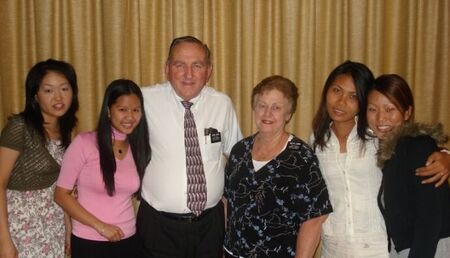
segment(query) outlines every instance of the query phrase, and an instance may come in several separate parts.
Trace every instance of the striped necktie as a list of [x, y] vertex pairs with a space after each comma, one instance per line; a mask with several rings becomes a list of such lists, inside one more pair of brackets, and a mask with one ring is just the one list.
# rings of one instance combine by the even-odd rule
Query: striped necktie
[[197, 216], [202, 212], [206, 204], [207, 195], [206, 188], [206, 182], [200, 149], [197, 131], [193, 115], [190, 109], [193, 103], [186, 101], [182, 101], [182, 103], [185, 108], [184, 122], [185, 136], [186, 163], [187, 179], [187, 207]]

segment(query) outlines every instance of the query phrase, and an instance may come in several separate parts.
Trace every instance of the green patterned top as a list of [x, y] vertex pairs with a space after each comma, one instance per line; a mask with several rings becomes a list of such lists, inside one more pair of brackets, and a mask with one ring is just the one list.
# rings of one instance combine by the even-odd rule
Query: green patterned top
[[7, 124], [3, 130], [0, 137], [0, 146], [12, 149], [21, 152], [14, 166], [6, 189], [23, 191], [43, 189], [52, 185], [56, 180], [59, 173], [60, 167], [50, 154], [41, 138], [33, 128], [27, 126], [22, 116], [17, 115], [10, 118]]

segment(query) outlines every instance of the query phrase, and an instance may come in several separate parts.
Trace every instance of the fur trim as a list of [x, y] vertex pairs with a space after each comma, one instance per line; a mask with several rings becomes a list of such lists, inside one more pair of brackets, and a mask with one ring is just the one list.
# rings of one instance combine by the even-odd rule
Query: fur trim
[[412, 122], [408, 122], [399, 128], [384, 140], [379, 142], [380, 144], [377, 155], [377, 165], [381, 168], [383, 168], [385, 162], [391, 158], [394, 153], [395, 149], [400, 138], [407, 136], [414, 137], [421, 135], [428, 135], [434, 139], [438, 145], [445, 144], [448, 140], [448, 136], [443, 133], [443, 127], [441, 123], [435, 124], [416, 123]]

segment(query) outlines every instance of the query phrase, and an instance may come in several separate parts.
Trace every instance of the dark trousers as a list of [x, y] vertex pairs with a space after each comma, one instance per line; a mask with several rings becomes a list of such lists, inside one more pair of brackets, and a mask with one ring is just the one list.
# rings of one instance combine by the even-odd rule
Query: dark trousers
[[182, 217], [178, 218], [176, 214], [160, 212], [156, 210], [142, 199], [137, 216], [137, 230], [138, 240], [141, 245], [139, 257], [144, 258], [209, 258], [222, 257], [224, 232], [224, 214], [223, 205], [221, 201], [214, 207], [200, 215], [199, 219], [191, 220]]
[[71, 237], [71, 258], [137, 258], [137, 244], [135, 235], [117, 242], [101, 241], [90, 240], [86, 239], [80, 238], [72, 234]]

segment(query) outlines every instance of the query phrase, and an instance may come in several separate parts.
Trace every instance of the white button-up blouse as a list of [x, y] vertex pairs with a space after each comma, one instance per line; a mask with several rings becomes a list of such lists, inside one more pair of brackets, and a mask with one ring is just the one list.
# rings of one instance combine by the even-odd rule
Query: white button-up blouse
[[365, 148], [362, 148], [362, 143], [357, 134], [355, 125], [348, 138], [347, 143], [347, 153], [341, 154], [338, 139], [331, 129], [331, 135], [327, 147], [321, 150], [317, 147], [315, 151], [320, 163], [321, 171], [326, 182], [334, 212], [328, 215], [327, 221], [323, 224], [323, 234], [328, 237], [342, 240], [352, 238], [378, 237], [386, 238], [386, 232], [384, 220], [377, 204], [377, 196], [381, 183], [382, 175], [381, 171], [376, 164], [376, 154], [378, 143], [377, 139], [372, 139], [366, 142]]

